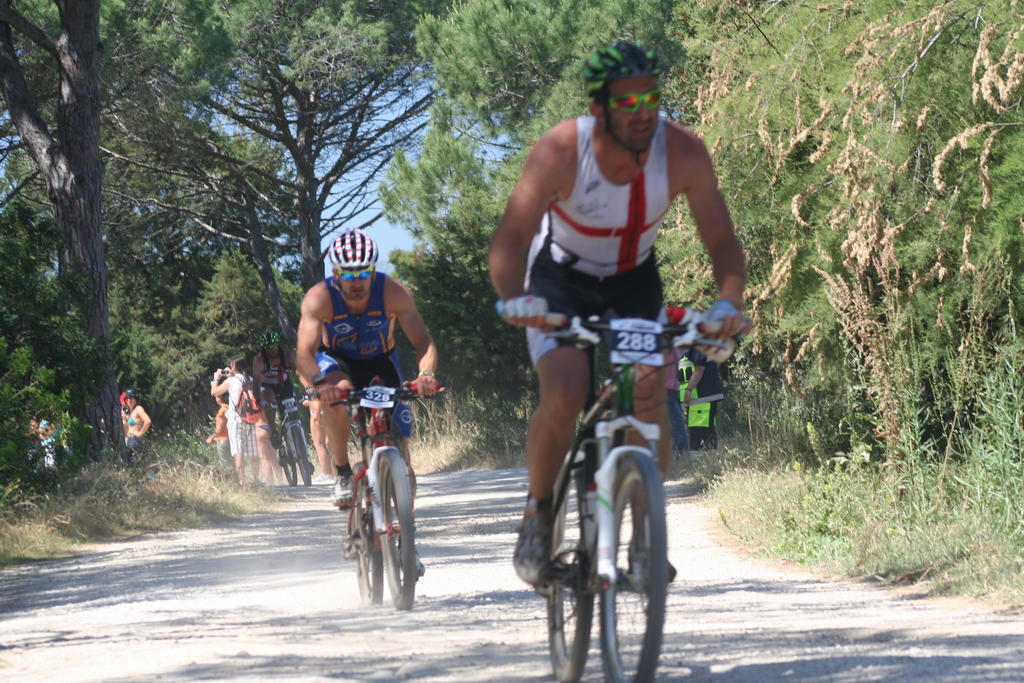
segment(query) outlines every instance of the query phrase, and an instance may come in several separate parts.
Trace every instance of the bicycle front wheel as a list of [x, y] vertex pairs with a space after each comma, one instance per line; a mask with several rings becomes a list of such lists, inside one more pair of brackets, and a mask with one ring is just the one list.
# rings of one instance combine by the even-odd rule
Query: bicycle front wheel
[[575, 470], [565, 498], [556, 514], [552, 534], [552, 556], [556, 577], [547, 596], [547, 610], [550, 656], [554, 677], [560, 681], [577, 681], [583, 673], [590, 642], [594, 595], [589, 586], [590, 574], [590, 560], [584, 533], [584, 518], [590, 513], [586, 511], [586, 488], [581, 470]]
[[307, 442], [300, 423], [292, 420], [287, 426], [286, 431], [286, 444], [290, 452], [294, 464], [291, 475], [296, 479], [296, 484], [289, 478], [289, 483], [293, 485], [297, 484], [298, 477], [295, 472], [296, 466], [304, 486], [312, 486], [312, 465], [309, 460]]
[[646, 448], [632, 447], [620, 452], [612, 495], [614, 542], [613, 550], [617, 575], [601, 592], [602, 655], [606, 680], [613, 681], [642, 681], [653, 680], [661, 647], [667, 590], [667, 571], [666, 530], [663, 485], [652, 454]]
[[288, 485], [293, 487], [297, 485], [297, 473], [295, 460], [288, 451], [291, 450], [285, 445], [285, 454], [279, 456], [279, 462], [285, 476]]
[[397, 609], [407, 610], [412, 607], [418, 575], [415, 551], [413, 507], [407, 468], [397, 448], [390, 447], [381, 451], [379, 458], [379, 481], [385, 529], [381, 542], [385, 570], [393, 603]]
[[382, 558], [380, 550], [374, 550], [374, 538], [375, 534], [367, 479], [363, 477], [357, 481], [354, 492], [353, 504], [350, 510], [349, 539], [356, 562], [357, 578], [361, 600], [365, 603], [381, 604], [383, 595]]
[[297, 486], [297, 478], [296, 461], [290, 434], [290, 430], [287, 424], [283, 425], [284, 433], [283, 444], [278, 437], [277, 444], [279, 464], [283, 471], [287, 482], [289, 486]]

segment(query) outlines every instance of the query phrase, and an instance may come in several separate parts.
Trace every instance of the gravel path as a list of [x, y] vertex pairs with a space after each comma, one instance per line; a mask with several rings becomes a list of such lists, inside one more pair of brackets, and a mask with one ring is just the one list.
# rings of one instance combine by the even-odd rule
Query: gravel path
[[[0, 681], [325, 680], [535, 681], [549, 679], [544, 602], [516, 579], [509, 562], [526, 483], [521, 469], [427, 475], [419, 477], [418, 545], [427, 568], [411, 612], [359, 607], [353, 564], [340, 558], [341, 515], [325, 504], [328, 487], [288, 490], [281, 510], [214, 527], [141, 536], [130, 541], [102, 544], [72, 559], [39, 563], [0, 572]], [[1024, 620], [941, 601], [915, 599], [863, 583], [831, 580], [744, 557], [717, 544], [713, 515], [677, 484], [669, 485], [670, 557], [680, 574], [671, 588], [659, 680], [716, 681], [1024, 680]], [[595, 636], [585, 679], [602, 679]]]

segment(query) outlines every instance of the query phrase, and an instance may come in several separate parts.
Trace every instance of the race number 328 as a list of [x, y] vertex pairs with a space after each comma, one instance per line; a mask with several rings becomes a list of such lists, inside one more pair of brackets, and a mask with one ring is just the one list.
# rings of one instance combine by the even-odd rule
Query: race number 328
[[392, 406], [394, 402], [393, 397], [394, 393], [394, 389], [389, 387], [368, 387], [363, 390], [363, 396], [360, 402], [361, 406], [369, 408], [387, 408]]

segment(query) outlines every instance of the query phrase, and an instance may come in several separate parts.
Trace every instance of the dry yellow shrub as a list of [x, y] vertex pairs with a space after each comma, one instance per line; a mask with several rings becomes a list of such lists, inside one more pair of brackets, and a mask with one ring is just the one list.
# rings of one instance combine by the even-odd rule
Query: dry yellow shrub
[[971, 139], [975, 136], [993, 126], [993, 122], [985, 122], [987, 123], [978, 124], [971, 127], [950, 139], [934, 160], [932, 173], [934, 185], [939, 192], [944, 192], [947, 187], [942, 177], [942, 166], [949, 154], [958, 146], [962, 149], [966, 149]]
[[930, 111], [930, 105], [925, 105], [921, 110], [917, 118], [916, 125], [917, 130], [921, 130], [924, 126], [927, 120], [928, 115]]

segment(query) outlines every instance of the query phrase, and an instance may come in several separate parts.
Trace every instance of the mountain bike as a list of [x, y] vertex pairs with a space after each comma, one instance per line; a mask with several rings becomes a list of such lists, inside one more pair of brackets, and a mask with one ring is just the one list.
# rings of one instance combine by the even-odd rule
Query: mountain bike
[[[698, 346], [709, 351], [719, 363], [727, 359], [736, 343], [706, 338], [702, 313], [682, 308], [680, 324], [663, 324], [649, 320], [624, 318], [607, 321], [572, 319], [566, 327], [563, 316], [548, 318], [562, 329], [551, 334], [584, 349], [604, 344], [610, 352], [611, 377], [603, 382], [586, 411], [572, 446], [563, 463], [553, 490], [552, 579], [538, 589], [546, 597], [550, 655], [554, 676], [561, 681], [576, 681], [582, 676], [589, 647], [595, 596], [600, 595], [601, 650], [605, 678], [613, 681], [652, 680], [660, 655], [668, 579], [667, 545], [663, 483], [657, 464], [659, 426], [641, 421], [635, 416], [634, 381], [640, 372], [655, 372], [665, 365], [664, 350], [668, 344], [678, 347]], [[627, 433], [639, 434], [646, 446], [626, 444]]]
[[351, 507], [342, 510], [348, 513], [348, 533], [343, 550], [346, 558], [355, 559], [361, 599], [365, 602], [379, 605], [383, 600], [383, 578], [386, 577], [393, 604], [399, 610], [409, 610], [413, 605], [416, 583], [421, 573], [415, 547], [415, 522], [413, 508], [413, 478], [402, 452], [402, 439], [394, 419], [395, 410], [402, 403], [421, 396], [410, 382], [400, 387], [369, 386], [359, 390], [350, 390], [340, 402], [353, 407], [351, 414], [354, 438], [359, 445], [361, 459], [353, 464], [353, 501]]
[[296, 486], [300, 475], [304, 486], [311, 486], [314, 467], [309, 458], [309, 446], [299, 414], [297, 401], [293, 396], [279, 399], [279, 411], [281, 419], [283, 435], [283, 448], [279, 449], [279, 462], [285, 474], [286, 480], [290, 486]]

